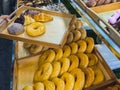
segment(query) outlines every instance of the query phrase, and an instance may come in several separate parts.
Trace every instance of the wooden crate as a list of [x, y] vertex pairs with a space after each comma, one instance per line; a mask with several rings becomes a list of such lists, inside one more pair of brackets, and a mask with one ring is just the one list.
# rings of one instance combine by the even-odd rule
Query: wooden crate
[[[65, 43], [69, 32], [71, 27], [74, 22], [76, 17], [74, 16], [76, 15], [61, 13], [53, 11], [44, 10], [39, 8], [35, 8], [26, 6], [22, 6], [20, 7], [13, 12], [10, 16], [11, 19], [10, 22], [6, 23], [8, 22], [3, 22], [0, 26], [0, 37], [6, 38], [9, 39], [21, 41], [35, 44], [40, 44], [46, 46], [52, 47], [54, 48], [58, 48], [62, 47]], [[53, 21], [44, 23], [46, 27], [46, 31], [43, 35], [35, 37], [31, 37], [26, 34], [26, 32], [23, 33], [19, 35], [13, 35], [9, 34], [7, 29], [17, 18], [18, 17], [27, 10], [36, 10], [42, 12], [40, 13], [45, 13], [51, 15], [53, 17]]]
[[[30, 56], [26, 58], [16, 59], [14, 63], [14, 67], [13, 78], [13, 90], [20, 90], [27, 85], [31, 85], [33, 84], [33, 80], [34, 74], [38, 67], [38, 62], [40, 55], [33, 55], [35, 56]], [[100, 84], [95, 86], [91, 86], [90, 88], [84, 90], [97, 90], [97, 89], [101, 90], [105, 87], [116, 82], [116, 78], [115, 76], [108, 66], [105, 61], [97, 50], [98, 49], [94, 49], [95, 54], [97, 55], [99, 59], [99, 63], [98, 65], [101, 69], [104, 74], [105, 78], [105, 81], [104, 82]]]

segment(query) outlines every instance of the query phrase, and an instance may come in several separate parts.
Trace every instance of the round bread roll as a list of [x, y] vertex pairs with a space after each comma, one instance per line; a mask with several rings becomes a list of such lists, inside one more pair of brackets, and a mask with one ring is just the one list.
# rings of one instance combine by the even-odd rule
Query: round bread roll
[[14, 23], [7, 28], [9, 34], [16, 35], [22, 34], [24, 32], [24, 28], [22, 24], [18, 23]]

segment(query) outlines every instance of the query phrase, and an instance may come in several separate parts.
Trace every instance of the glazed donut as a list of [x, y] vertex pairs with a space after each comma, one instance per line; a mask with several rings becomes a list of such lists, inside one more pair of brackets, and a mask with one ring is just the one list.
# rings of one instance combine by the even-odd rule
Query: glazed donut
[[97, 3], [96, 0], [90, 0], [86, 2], [85, 2], [88, 7], [92, 7], [96, 6]]
[[28, 86], [30, 85], [26, 86], [21, 90], [34, 90], [33, 86]]
[[94, 39], [91, 37], [86, 37], [85, 40], [87, 44], [87, 47], [85, 53], [91, 53], [93, 51], [94, 47]]
[[79, 60], [77, 56], [75, 55], [71, 55], [68, 57], [70, 60], [70, 66], [68, 70], [69, 73], [72, 69], [73, 69], [78, 67], [79, 65]]
[[54, 90], [66, 90], [64, 89], [65, 87], [65, 83], [62, 79], [55, 77], [57, 78], [53, 78], [52, 80], [54, 83], [56, 87], [56, 89]]
[[89, 67], [87, 68], [85, 68], [83, 69], [86, 77], [85, 78], [85, 83], [84, 88], [86, 88], [90, 87], [93, 83], [95, 75], [93, 69]]
[[24, 25], [28, 25], [35, 22], [35, 20], [29, 15], [24, 15], [24, 21], [25, 19], [24, 24]]
[[67, 72], [66, 72], [61, 76], [61, 80], [62, 78], [65, 83], [65, 89], [63, 90], [73, 90], [75, 79], [73, 75]]
[[55, 57], [55, 53], [54, 50], [53, 50], [50, 49], [46, 51], [40, 56], [39, 61], [39, 66], [44, 63], [48, 62], [52, 62], [53, 61]]
[[78, 50], [78, 44], [74, 42], [70, 43], [69, 45], [71, 48], [71, 54], [76, 54]]
[[74, 76], [75, 79], [76, 77], [74, 86], [73, 90], [82, 90], [84, 86], [85, 82], [85, 76], [84, 72], [80, 69], [78, 68], [73, 69], [70, 73]]
[[16, 35], [22, 34], [25, 30], [24, 29], [23, 25], [19, 23], [14, 23], [10, 25], [7, 29], [9, 34]]
[[81, 35], [80, 31], [76, 30], [72, 31], [74, 36], [73, 37], [73, 41], [76, 41], [80, 39]]
[[84, 68], [86, 68], [87, 67], [89, 62], [88, 57], [86, 54], [82, 53], [78, 53], [77, 55], [80, 61], [79, 67]]
[[23, 47], [27, 49], [31, 47], [33, 45], [30, 43], [23, 43]]
[[56, 54], [55, 57], [55, 59], [56, 61], [62, 58], [63, 54], [63, 50], [60, 48], [58, 49], [54, 49]]
[[82, 21], [81, 20], [77, 20], [75, 23], [76, 30], [77, 29], [78, 29], [82, 27], [83, 25]]
[[44, 88], [44, 84], [42, 82], [38, 82], [34, 84], [34, 90], [46, 90]]
[[64, 45], [63, 48], [63, 57], [67, 57], [71, 54], [71, 50], [70, 46], [66, 45]]
[[45, 47], [47, 46], [43, 47], [42, 51], [45, 51], [49, 49], [49, 47]]
[[55, 86], [54, 82], [48, 80], [44, 80], [46, 81], [43, 81], [45, 88], [45, 90], [55, 90]]
[[99, 6], [99, 5], [103, 5], [106, 0], [98, 0], [96, 5]]
[[83, 28], [79, 28], [81, 29], [77, 29], [79, 30], [81, 34], [81, 38], [79, 39], [85, 39], [87, 35], [87, 33], [85, 29]]
[[42, 51], [43, 46], [37, 45], [32, 45], [29, 50], [30, 53], [32, 54], [36, 54]]
[[72, 42], [73, 40], [73, 33], [71, 31], [68, 36], [66, 44], [67, 43], [68, 44]]
[[60, 72], [61, 68], [61, 63], [57, 61], [53, 62], [52, 61], [53, 70], [51, 76], [50, 74], [50, 78], [53, 78], [58, 76]]
[[90, 66], [94, 65], [98, 63], [98, 58], [95, 54], [91, 53], [89, 54], [87, 54], [89, 61], [88, 67], [89, 66]]
[[82, 40], [80, 40], [77, 42], [78, 46], [78, 53], [82, 53], [86, 51], [87, 45], [86, 41]]
[[63, 73], [68, 71], [70, 64], [70, 60], [67, 58], [62, 58], [60, 59], [61, 65], [61, 69], [59, 75], [62, 75]]
[[72, 31], [76, 29], [76, 27], [74, 23], [71, 27], [70, 31]]
[[39, 36], [45, 33], [46, 29], [46, 27], [43, 23], [37, 22], [35, 22], [31, 24], [26, 26], [25, 29], [26, 29], [26, 33], [30, 36], [36, 37], [34, 36]]
[[52, 63], [46, 63], [42, 65], [41, 66], [36, 72], [34, 76], [34, 82], [44, 81], [45, 80], [49, 79], [50, 75], [52, 74], [53, 68], [51, 64]]

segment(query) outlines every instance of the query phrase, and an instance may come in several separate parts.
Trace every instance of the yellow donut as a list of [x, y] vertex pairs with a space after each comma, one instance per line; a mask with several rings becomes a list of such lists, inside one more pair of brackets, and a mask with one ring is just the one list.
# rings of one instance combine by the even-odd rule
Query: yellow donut
[[56, 55], [55, 56], [55, 60], [58, 60], [62, 58], [63, 54], [63, 51], [60, 47], [59, 49], [55, 49]]
[[60, 72], [61, 68], [61, 63], [57, 61], [53, 62], [52, 61], [53, 70], [51, 75], [50, 78], [53, 78], [58, 76]]
[[66, 45], [64, 45], [63, 48], [63, 57], [67, 57], [71, 54], [71, 50], [70, 46]]
[[73, 42], [69, 44], [71, 48], [71, 54], [76, 54], [78, 50], [78, 44], [74, 42]]
[[94, 47], [94, 39], [91, 37], [86, 37], [85, 40], [87, 44], [87, 47], [85, 52], [87, 53], [91, 53], [93, 51]]
[[39, 83], [35, 83], [34, 86], [34, 90], [46, 90], [44, 88], [44, 84], [41, 82], [37, 82]]
[[21, 90], [34, 90], [33, 86], [28, 86], [30, 85], [26, 86]]
[[87, 68], [85, 68], [84, 71], [86, 77], [85, 78], [85, 83], [84, 88], [86, 88], [90, 87], [93, 83], [95, 75], [93, 69], [89, 67]]
[[51, 64], [52, 63], [46, 63], [42, 65], [41, 66], [36, 72], [34, 76], [34, 82], [44, 81], [45, 80], [49, 79], [49, 78], [52, 73], [53, 68]]
[[89, 63], [88, 66], [90, 66], [94, 65], [98, 63], [98, 58], [95, 54], [91, 53], [87, 54], [87, 55], [89, 59]]
[[63, 90], [73, 90], [75, 79], [73, 75], [67, 72], [65, 72], [61, 77], [61, 79], [63, 79], [65, 83], [65, 89]]
[[84, 28], [80, 28], [79, 30], [81, 33], [81, 38], [79, 39], [85, 39], [87, 35], [87, 33], [85, 29]]
[[79, 60], [77, 56], [75, 55], [71, 55], [69, 56], [70, 62], [70, 66], [68, 70], [69, 72], [75, 68], [77, 68], [79, 65]]
[[46, 81], [43, 81], [45, 88], [45, 90], [55, 90], [55, 86], [54, 82], [48, 80], [44, 80]]
[[78, 68], [73, 69], [70, 73], [74, 76], [75, 79], [76, 77], [74, 86], [73, 90], [82, 90], [84, 86], [85, 82], [85, 76], [84, 72], [80, 69]]
[[46, 29], [46, 27], [43, 23], [37, 22], [35, 22], [31, 24], [26, 26], [25, 29], [26, 29], [26, 33], [30, 36], [36, 37], [34, 36], [39, 36], [45, 33]]
[[36, 54], [41, 52], [43, 47], [44, 46], [36, 45], [32, 45], [29, 50], [30, 53], [32, 54]]
[[87, 55], [83, 53], [78, 53], [77, 55], [80, 61], [80, 62], [79, 66], [82, 68], [86, 68], [88, 66], [89, 60]]
[[61, 68], [59, 76], [60, 75], [64, 74], [63, 73], [68, 71], [70, 64], [70, 60], [67, 58], [64, 58], [60, 59], [61, 64]]
[[66, 44], [67, 43], [68, 44], [72, 42], [73, 40], [73, 33], [71, 31], [68, 36]]
[[78, 53], [82, 53], [85, 52], [87, 47], [87, 43], [83, 40], [80, 40], [77, 42], [78, 46]]
[[80, 39], [81, 35], [80, 31], [76, 30], [74, 30], [73, 32], [74, 38], [73, 36], [73, 41], [76, 41]]
[[54, 90], [64, 90], [65, 86], [65, 82], [61, 79], [56, 77], [57, 78], [53, 78], [52, 80], [54, 83], [56, 87], [56, 89]]
[[46, 51], [40, 56], [39, 61], [39, 66], [40, 66], [44, 63], [48, 62], [52, 62], [53, 61], [55, 57], [55, 53], [54, 50], [49, 49], [49, 50]]

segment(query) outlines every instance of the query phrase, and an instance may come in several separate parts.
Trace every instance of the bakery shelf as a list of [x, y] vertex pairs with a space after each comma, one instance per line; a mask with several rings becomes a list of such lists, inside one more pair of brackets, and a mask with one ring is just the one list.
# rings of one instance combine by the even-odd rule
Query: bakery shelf
[[74, 8], [81, 16], [81, 17], [85, 19], [85, 20], [88, 24], [98, 36], [108, 47], [110, 50], [111, 46], [113, 48], [120, 54], [120, 44], [116, 43], [113, 39], [108, 36], [109, 35], [105, 33], [107, 32], [103, 32], [105, 31], [100, 27], [101, 26], [97, 24], [90, 16], [89, 14], [88, 16], [87, 10], [85, 9], [87, 9], [84, 5], [80, 6], [81, 5], [75, 2], [77, 1], [73, 0], [68, 0], [70, 3]]

